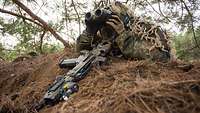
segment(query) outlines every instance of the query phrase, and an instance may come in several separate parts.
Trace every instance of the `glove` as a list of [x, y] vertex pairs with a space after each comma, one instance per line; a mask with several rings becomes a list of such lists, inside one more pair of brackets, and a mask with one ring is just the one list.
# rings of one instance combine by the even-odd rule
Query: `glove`
[[112, 15], [110, 19], [108, 19], [108, 21], [106, 23], [107, 27], [108, 26], [115, 31], [118, 36], [120, 34], [125, 30], [124, 25], [123, 23], [117, 15]]

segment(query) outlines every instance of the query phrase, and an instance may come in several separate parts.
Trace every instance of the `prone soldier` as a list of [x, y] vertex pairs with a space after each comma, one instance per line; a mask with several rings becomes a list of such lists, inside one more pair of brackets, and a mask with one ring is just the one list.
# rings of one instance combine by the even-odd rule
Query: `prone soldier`
[[[171, 49], [169, 45], [169, 38], [165, 31], [163, 31], [160, 27], [150, 23], [142, 20], [138, 17], [134, 16], [132, 12], [123, 4], [119, 2], [114, 2], [108, 7], [106, 7], [102, 9], [97, 9], [92, 15], [92, 12], [87, 13], [86, 16], [85, 22], [86, 24], [86, 28], [83, 32], [78, 38], [76, 44], [76, 49], [79, 53], [82, 50], [92, 50], [93, 45], [97, 44], [103, 41], [104, 40], [113, 40], [114, 38], [114, 46], [113, 44], [114, 55], [122, 54], [125, 58], [140, 60], [145, 59], [150, 59], [154, 61], [159, 61], [164, 62], [169, 61], [171, 55], [170, 53]], [[104, 13], [106, 18], [98, 18], [98, 15], [100, 15]]]

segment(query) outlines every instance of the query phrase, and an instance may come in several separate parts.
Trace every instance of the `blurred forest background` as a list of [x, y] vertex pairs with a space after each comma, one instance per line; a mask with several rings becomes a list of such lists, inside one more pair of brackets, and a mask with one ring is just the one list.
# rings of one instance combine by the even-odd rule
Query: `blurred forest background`
[[[112, 2], [113, 0], [55, 0], [1, 0], [0, 3], [0, 60], [12, 60], [19, 56], [28, 54], [34, 52], [38, 54], [44, 54], [61, 51], [65, 47], [72, 47], [77, 37], [84, 29], [84, 17], [85, 13], [101, 5], [106, 5]], [[176, 50], [176, 54], [179, 59], [188, 60], [200, 59], [200, 0], [120, 0], [128, 5], [135, 15], [139, 16], [159, 25], [163, 28], [167, 30], [170, 34], [172, 38], [172, 45]]]

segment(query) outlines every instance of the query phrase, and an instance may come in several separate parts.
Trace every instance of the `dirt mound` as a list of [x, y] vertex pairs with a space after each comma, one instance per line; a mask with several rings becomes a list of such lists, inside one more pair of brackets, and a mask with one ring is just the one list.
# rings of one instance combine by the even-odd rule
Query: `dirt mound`
[[[193, 63], [194, 67], [190, 70], [185, 71], [169, 64], [154, 63], [149, 61], [134, 61], [120, 60], [115, 58], [110, 61], [109, 65], [105, 65], [100, 68], [93, 68], [87, 76], [79, 82], [80, 89], [79, 92], [71, 96], [69, 100], [65, 102], [61, 102], [55, 106], [43, 108], [40, 112], [43, 113], [190, 113], [198, 113], [200, 110], [200, 66], [199, 62]], [[71, 52], [67, 50], [66, 54], [62, 53], [39, 56], [33, 59], [29, 59], [21, 62], [6, 63], [0, 64], [0, 96], [1, 94], [0, 103], [1, 103], [0, 110], [1, 113], [10, 112], [23, 113], [32, 112], [37, 112], [30, 108], [44, 95], [44, 94], [49, 84], [51, 84], [57, 75], [64, 73], [64, 71], [60, 70], [57, 65], [60, 59], [64, 56], [72, 56]]]

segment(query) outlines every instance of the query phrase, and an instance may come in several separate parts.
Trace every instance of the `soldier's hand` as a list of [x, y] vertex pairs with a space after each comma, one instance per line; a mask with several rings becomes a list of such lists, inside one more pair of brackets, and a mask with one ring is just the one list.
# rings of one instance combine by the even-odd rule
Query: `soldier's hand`
[[124, 25], [123, 23], [117, 15], [111, 15], [113, 16], [109, 19], [107, 19], [109, 20], [105, 23], [112, 28], [118, 35], [120, 34], [125, 30]]

